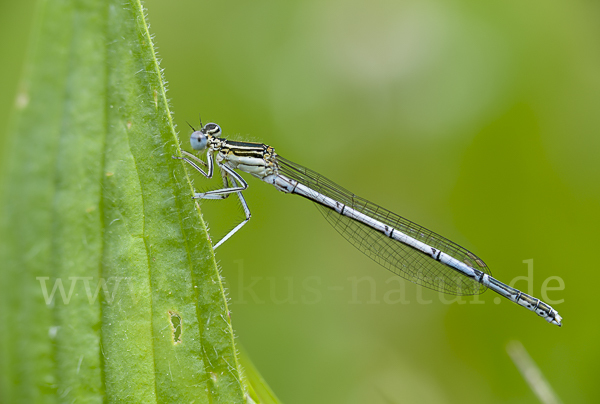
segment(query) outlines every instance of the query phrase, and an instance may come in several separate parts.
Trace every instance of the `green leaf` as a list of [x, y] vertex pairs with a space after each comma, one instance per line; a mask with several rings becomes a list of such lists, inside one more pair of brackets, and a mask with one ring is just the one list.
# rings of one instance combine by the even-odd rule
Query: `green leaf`
[[182, 162], [171, 157], [181, 154], [170, 112], [162, 77], [140, 1], [64, 0], [43, 0], [38, 7], [35, 41], [17, 100], [17, 111], [2, 177], [0, 271], [0, 401], [5, 403], [104, 402], [236, 403], [250, 400], [238, 361], [226, 299], [209, 238], [197, 204], [191, 200], [192, 188]]
[[239, 351], [239, 357], [244, 369], [244, 378], [247, 384], [247, 394], [255, 403], [270, 404], [279, 404], [280, 402], [256, 368], [243, 348], [238, 345]]

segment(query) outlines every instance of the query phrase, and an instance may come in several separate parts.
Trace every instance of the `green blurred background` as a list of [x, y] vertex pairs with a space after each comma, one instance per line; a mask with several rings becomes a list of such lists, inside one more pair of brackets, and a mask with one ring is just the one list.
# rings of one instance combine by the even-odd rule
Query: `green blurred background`
[[[169, 94], [183, 146], [189, 150], [187, 123], [198, 126], [198, 117], [221, 124], [225, 137], [266, 142], [284, 157], [318, 171], [347, 188], [453, 240], [482, 256], [497, 278], [507, 283], [528, 273], [527, 259], [533, 266], [532, 294], [550, 299], [564, 319], [562, 330], [489, 292], [476, 299], [446, 297], [395, 278], [339, 237], [308, 201], [278, 192], [252, 177], [246, 196], [254, 218], [216, 253], [229, 289], [235, 333], [269, 384], [284, 403], [528, 403], [537, 400], [505, 350], [509, 341], [520, 340], [563, 402], [600, 403], [597, 380], [600, 369], [599, 329], [593, 296], [600, 278], [597, 268], [600, 195], [600, 4], [596, 1], [506, 1], [498, 2], [422, 0], [221, 1], [215, 2], [150, 0], [145, 2], [170, 89]], [[35, 1], [0, 2], [0, 119], [3, 144], [30, 33]], [[203, 203], [203, 213], [217, 239], [243, 215], [236, 201]], [[542, 285], [556, 286], [563, 280], [565, 288], [541, 294]], [[195, 178], [197, 189], [219, 185]], [[526, 292], [529, 286], [522, 280], [515, 284]]]

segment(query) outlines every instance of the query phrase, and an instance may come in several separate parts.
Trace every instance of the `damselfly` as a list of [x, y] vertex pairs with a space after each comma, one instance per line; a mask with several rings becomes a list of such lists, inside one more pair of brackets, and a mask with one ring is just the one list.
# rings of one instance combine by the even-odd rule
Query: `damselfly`
[[242, 192], [247, 189], [248, 184], [235, 170], [248, 173], [274, 186], [282, 192], [296, 194], [313, 201], [330, 224], [353, 245], [370, 258], [392, 272], [419, 285], [435, 290], [456, 295], [473, 295], [482, 293], [488, 288], [508, 299], [536, 313], [551, 323], [561, 326], [562, 317], [549, 305], [493, 278], [489, 269], [481, 259], [463, 247], [388, 210], [357, 196], [317, 173], [278, 155], [272, 147], [261, 143], [239, 142], [220, 138], [221, 129], [216, 123], [208, 123], [199, 130], [193, 129], [190, 140], [193, 150], [207, 151], [206, 162], [190, 153], [183, 151], [183, 157], [174, 157], [185, 161], [207, 178], [212, 178], [214, 171], [214, 155], [223, 180], [223, 188], [202, 193], [195, 193], [193, 199], [223, 199], [234, 193], [239, 197], [246, 218], [214, 245], [215, 250], [249, 221], [251, 214]]

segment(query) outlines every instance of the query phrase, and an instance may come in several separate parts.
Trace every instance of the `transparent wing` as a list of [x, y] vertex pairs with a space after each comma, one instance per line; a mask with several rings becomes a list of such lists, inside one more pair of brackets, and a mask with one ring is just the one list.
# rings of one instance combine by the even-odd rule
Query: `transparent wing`
[[[390, 238], [366, 225], [339, 214], [334, 210], [319, 204], [315, 204], [323, 215], [332, 226], [353, 245], [370, 258], [392, 272], [410, 281], [431, 289], [457, 295], [473, 295], [483, 293], [487, 288], [483, 285], [467, 277], [416, 249]], [[297, 181], [322, 194], [373, 218], [441, 251], [484, 273], [491, 275], [491, 271], [481, 259], [466, 249], [447, 239], [388, 210], [357, 196], [326, 178], [311, 170], [276, 155], [279, 173]]]

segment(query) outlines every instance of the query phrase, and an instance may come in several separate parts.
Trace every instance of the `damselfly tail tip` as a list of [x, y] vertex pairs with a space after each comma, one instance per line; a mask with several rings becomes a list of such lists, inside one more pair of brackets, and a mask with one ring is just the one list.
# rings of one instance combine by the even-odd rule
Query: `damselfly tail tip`
[[558, 327], [562, 327], [562, 317], [557, 313], [555, 313], [555, 317], [550, 320], [551, 323], [560, 326]]

